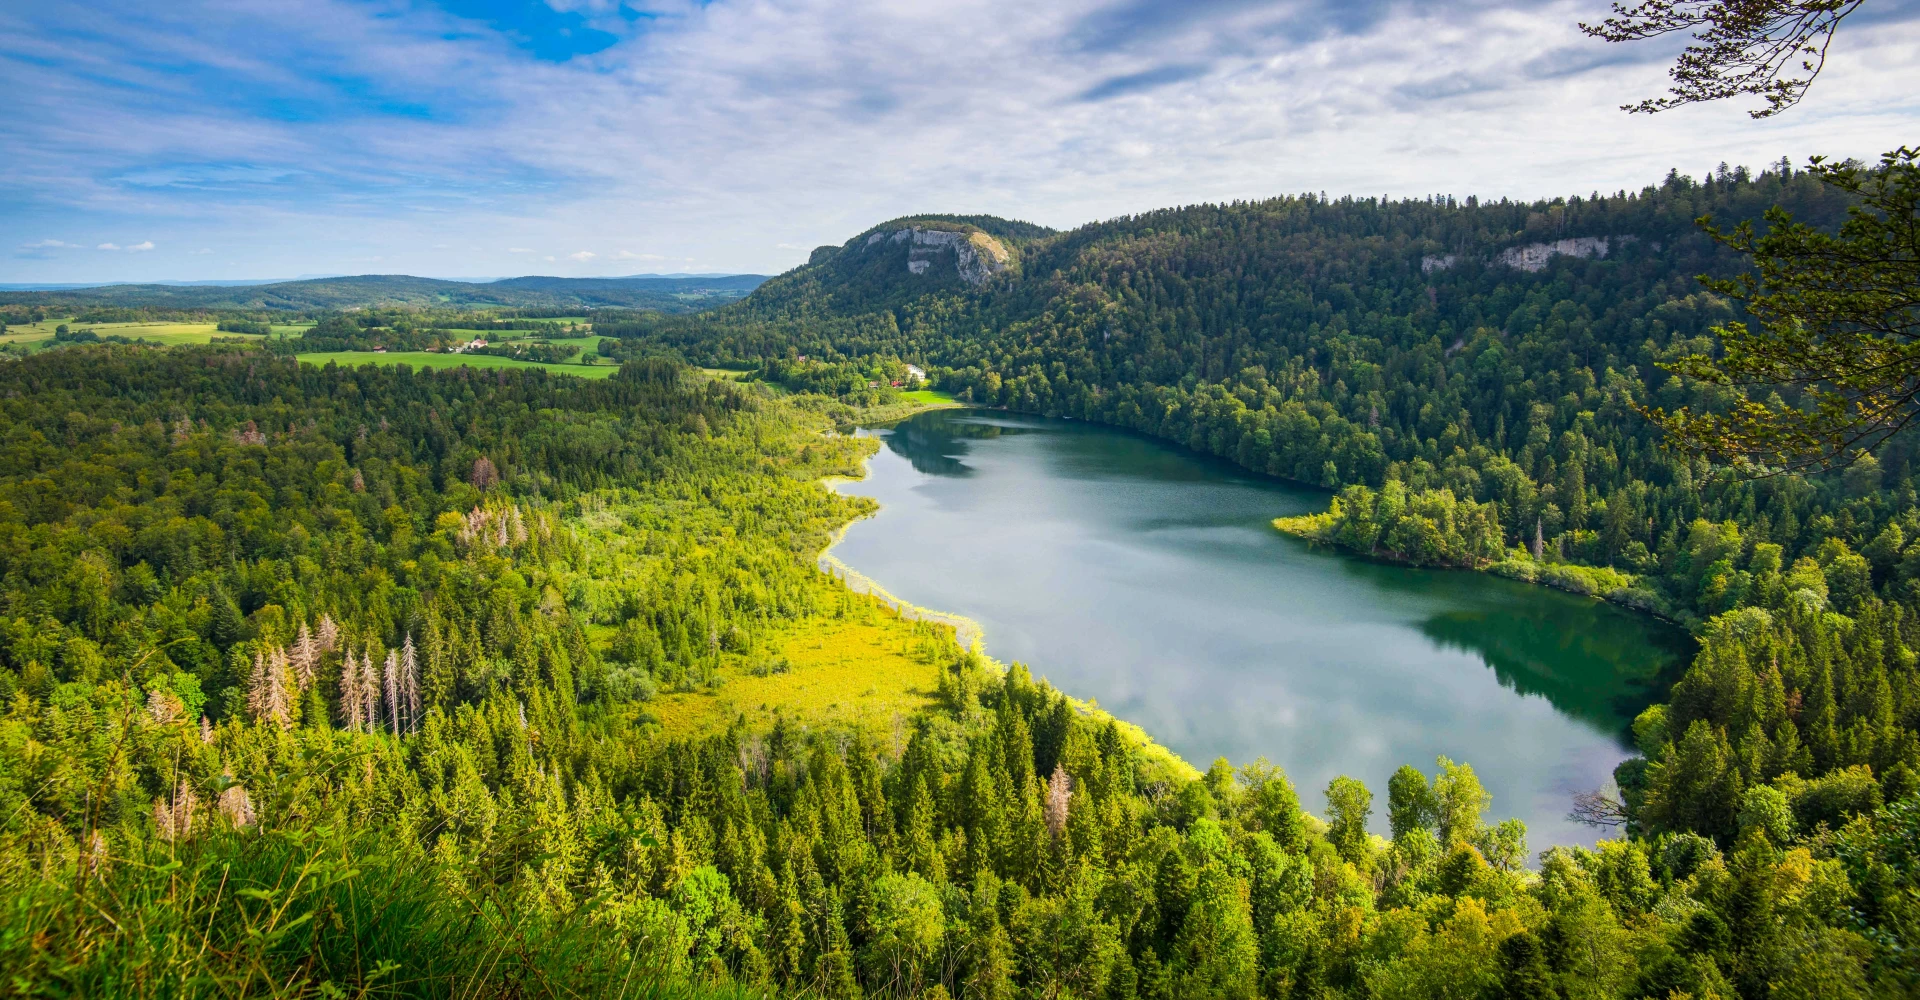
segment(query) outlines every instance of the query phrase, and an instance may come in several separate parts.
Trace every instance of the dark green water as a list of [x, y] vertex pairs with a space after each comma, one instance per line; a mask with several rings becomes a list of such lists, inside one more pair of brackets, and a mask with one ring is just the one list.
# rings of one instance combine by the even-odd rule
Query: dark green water
[[1273, 517], [1325, 509], [1327, 494], [1259, 477], [1146, 438], [1078, 422], [945, 409], [873, 433], [884, 442], [866, 480], [839, 487], [881, 501], [880, 515], [852, 526], [833, 554], [908, 601], [978, 619], [992, 656], [1025, 662], [1057, 686], [1132, 721], [1201, 768], [1219, 755], [1241, 764], [1263, 755], [1290, 772], [1310, 810], [1321, 811], [1325, 783], [1342, 772], [1363, 779], [1376, 793], [1376, 826], [1384, 830], [1386, 779], [1403, 762], [1430, 772], [1439, 753], [1471, 763], [1494, 796], [1493, 817], [1518, 816], [1529, 824], [1532, 847], [1593, 841], [1595, 832], [1565, 821], [1572, 794], [1601, 786], [1626, 753], [1625, 728], [1671, 681], [1692, 647], [1681, 631], [1596, 601], [1475, 573], [1417, 570], [1368, 562], [1282, 536], [1268, 525]]

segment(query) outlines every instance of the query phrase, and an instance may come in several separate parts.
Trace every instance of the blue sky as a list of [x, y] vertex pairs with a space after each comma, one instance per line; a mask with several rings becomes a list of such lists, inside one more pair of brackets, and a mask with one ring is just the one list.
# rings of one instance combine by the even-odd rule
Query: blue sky
[[0, 6], [0, 213], [0, 282], [286, 277], [314, 273], [408, 273], [448, 276], [782, 270], [880, 220], [916, 212], [988, 212], [1061, 227], [1166, 205], [1297, 193], [1534, 197], [1641, 186], [1676, 166], [1686, 172], [1821, 153], [1865, 156], [1920, 139], [1920, 0], [1881, 0], [1837, 42], [1828, 73], [1804, 105], [1784, 118], [1755, 124], [1731, 103], [1649, 117], [1620, 114], [1618, 104], [1660, 92], [1670, 47], [1613, 48], [1581, 37], [1574, 22], [1603, 14], [1603, 2], [1136, 0], [873, 2], [869, 0], [419, 0], [175, 0], [171, 3], [44, 0]]

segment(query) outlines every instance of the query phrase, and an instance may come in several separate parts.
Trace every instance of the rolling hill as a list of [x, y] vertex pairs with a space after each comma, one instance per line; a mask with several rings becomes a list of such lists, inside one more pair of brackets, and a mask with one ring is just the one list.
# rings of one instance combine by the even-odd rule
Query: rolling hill
[[0, 292], [0, 303], [74, 309], [105, 306], [190, 310], [267, 309], [301, 311], [392, 306], [475, 308], [492, 307], [548, 309], [634, 308], [687, 313], [741, 299], [767, 279], [759, 275], [696, 277], [640, 275], [614, 278], [577, 278], [530, 276], [478, 283], [398, 275], [365, 275], [238, 286], [132, 284], [73, 289]]

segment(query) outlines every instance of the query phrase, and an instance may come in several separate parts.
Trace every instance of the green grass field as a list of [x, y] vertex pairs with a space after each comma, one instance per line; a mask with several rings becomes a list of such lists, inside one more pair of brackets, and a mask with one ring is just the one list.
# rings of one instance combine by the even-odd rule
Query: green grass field
[[[10, 326], [0, 342], [21, 344], [34, 347], [50, 344], [58, 326], [65, 323], [72, 330], [89, 329], [101, 336], [120, 336], [130, 339], [143, 339], [150, 343], [171, 346], [209, 343], [214, 336], [241, 337], [249, 335], [219, 332], [215, 323], [79, 323], [69, 318], [49, 318], [37, 324]], [[299, 332], [303, 327], [275, 327], [276, 331]]]
[[937, 390], [924, 389], [901, 394], [903, 399], [917, 403], [928, 405], [941, 405], [954, 404], [958, 402], [951, 394]]
[[542, 364], [489, 355], [445, 354], [426, 352], [392, 352], [380, 354], [369, 352], [334, 352], [297, 355], [301, 362], [323, 366], [330, 362], [341, 365], [406, 364], [419, 368], [451, 368], [464, 366], [479, 369], [520, 368], [539, 368], [562, 374], [591, 378], [608, 378], [619, 370], [615, 365]]
[[52, 337], [57, 326], [63, 323], [71, 325], [71, 319], [49, 317], [41, 322], [33, 324], [8, 324], [5, 340], [30, 340], [42, 337]]
[[786, 672], [757, 677], [736, 663], [721, 669], [724, 683], [716, 689], [687, 693], [664, 693], [648, 705], [668, 735], [680, 739], [723, 731], [742, 714], [756, 728], [764, 730], [780, 715], [808, 726], [859, 726], [885, 745], [907, 719], [928, 704], [938, 686], [940, 671], [932, 654], [936, 641], [877, 604], [864, 605], [847, 618], [814, 618], [794, 624], [769, 637], [767, 645], [787, 661]]

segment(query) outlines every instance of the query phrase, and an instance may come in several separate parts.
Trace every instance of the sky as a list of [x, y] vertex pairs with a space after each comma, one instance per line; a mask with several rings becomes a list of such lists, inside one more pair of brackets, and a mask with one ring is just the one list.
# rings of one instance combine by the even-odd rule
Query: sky
[[1603, 0], [1508, 4], [1483, 0], [1048, 0], [412, 0], [20, 0], [0, 7], [0, 283], [283, 278], [309, 274], [403, 273], [450, 277], [783, 271], [883, 220], [918, 213], [988, 213], [1062, 228], [1164, 206], [1298, 194], [1533, 198], [1639, 188], [1675, 169], [1698, 176], [1724, 162], [1754, 166], [1816, 154], [1868, 157], [1920, 138], [1920, 0], [1872, 0], [1841, 29], [1826, 71], [1800, 108], [1756, 123], [1739, 101], [1633, 116], [1617, 106], [1661, 93], [1675, 44], [1610, 45], [1583, 37], [1575, 24], [1605, 15]]

